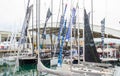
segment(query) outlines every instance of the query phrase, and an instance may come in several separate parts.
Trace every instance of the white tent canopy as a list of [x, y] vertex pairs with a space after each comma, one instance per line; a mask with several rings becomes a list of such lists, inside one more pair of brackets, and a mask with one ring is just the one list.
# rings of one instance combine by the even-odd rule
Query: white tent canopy
[[107, 48], [103, 50], [100, 48], [99, 49], [98, 47], [97, 52], [101, 53], [99, 52], [107, 52], [105, 53], [109, 52], [116, 51], [118, 50], [114, 48]]
[[[104, 43], [108, 44], [111, 43], [120, 44], [120, 39], [107, 38], [105, 38], [104, 41]], [[94, 38], [94, 41], [97, 42], [101, 42], [101, 38]]]

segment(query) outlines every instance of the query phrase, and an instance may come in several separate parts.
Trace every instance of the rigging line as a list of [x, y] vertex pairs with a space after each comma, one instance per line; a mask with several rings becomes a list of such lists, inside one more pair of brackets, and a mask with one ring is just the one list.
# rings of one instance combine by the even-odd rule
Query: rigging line
[[108, 1], [109, 0], [105, 0], [105, 18], [107, 18], [107, 7], [108, 3], [107, 5]]
[[[50, 33], [51, 45], [51, 56], [52, 58], [52, 53], [53, 45], [52, 34], [53, 22], [53, 15], [51, 17], [51, 26]], [[51, 0], [51, 12], [53, 13], [53, 0]]]
[[[27, 1], [27, 5], [25, 3], [26, 3], [25, 0], [24, 0], [24, 6], [25, 12], [28, 7], [29, 7], [30, 1], [30, 0]], [[27, 6], [27, 8], [25, 7]]]
[[[36, 28], [35, 33], [36, 36], [35, 37], [36, 41], [35, 39], [36, 43], [35, 41], [36, 50], [38, 45], [37, 44], [38, 39], [37, 41], [37, 22], [36, 24], [37, 20], [35, 19], [36, 20], [35, 25], [35, 30]], [[35, 1], [34, 1], [36, 5], [35, 7], [36, 7], [36, 11], [37, 9], [37, 4], [36, 4], [37, 0]], [[36, 13], [35, 12], [36, 15], [35, 16], [38, 14]]]
[[34, 30], [33, 23], [34, 25], [33, 21], [34, 23], [33, 18], [34, 15], [33, 10], [34, 12], [33, 7], [31, 13], [32, 11], [32, 30], [33, 28], [32, 33], [32, 57], [33, 55], [35, 46], [34, 48], [34, 35], [33, 34]]
[[[103, 45], [102, 45], [103, 57], [105, 55], [104, 50], [105, 46], [104, 48], [104, 38], [106, 37], [105, 32], [105, 28], [107, 16], [107, 0], [105, 0], [105, 6], [104, 4], [105, 9], [104, 14], [105, 12], [104, 20], [105, 18], [104, 24], [100, 24], [103, 25], [102, 28], [104, 32], [103, 35]], [[102, 32], [101, 33], [102, 35]]]
[[[79, 0], [77, 1], [76, 10], [78, 10], [76, 11], [76, 16], [78, 16], [76, 17], [77, 19], [76, 19], [76, 22], [78, 27], [78, 31], [77, 31], [77, 34], [78, 36], [77, 37], [78, 39], [76, 41], [77, 41], [77, 46], [79, 47], [77, 48], [78, 49], [78, 65], [80, 63], [80, 58], [79, 55], [80, 55], [80, 38], [79, 37], [80, 36], [80, 32], [79, 32], [80, 30], [79, 20], [81, 20], [79, 19]], [[78, 18], [77, 18], [78, 17]]]
[[[41, 0], [36, 0], [36, 19], [37, 31], [37, 36], [38, 34], [37, 39], [38, 40], [37, 43], [38, 55], [38, 59], [40, 59], [39, 56], [39, 51], [41, 51], [40, 46], [39, 48], [40, 40], [40, 11], [41, 7], [40, 3], [41, 5]], [[39, 60], [38, 61], [39, 63]]]
[[[72, 21], [71, 21], [70, 26], [71, 28], [70, 29], [71, 29], [71, 32], [70, 32], [70, 49], [71, 51], [70, 51], [70, 62], [71, 62], [70, 69], [72, 69], [72, 43], [73, 43], [73, 39], [72, 39], [72, 31], [73, 30], [72, 27], [74, 26], [74, 24], [72, 24]], [[70, 5], [70, 11], [72, 11], [73, 5], [74, 4], [74, 1], [73, 0], [71, 0], [71, 3], [70, 3], [71, 5]], [[72, 18], [72, 13], [70, 14], [70, 18]], [[73, 26], [72, 26], [73, 25]]]
[[26, 1], [25, 3], [26, 0], [24, 0], [24, 9], [26, 12], [26, 3], [25, 5]]
[[57, 17], [56, 28], [58, 24], [58, 20], [60, 19], [58, 19], [60, 15], [60, 10], [61, 0], [60, 0], [59, 4], [59, 8]]
[[[77, 32], [78, 31], [76, 27], [77, 27], [77, 20], [76, 21], [74, 27], [74, 35], [77, 47], [78, 46], [77, 35], [78, 37]], [[78, 4], [79, 0], [78, 0], [76, 5], [76, 9], [75, 7], [76, 11], [80, 9], [79, 8]], [[76, 14], [75, 15], [77, 19], [77, 15], [78, 14], [80, 14], [76, 12]]]
[[[59, 8], [57, 17], [56, 28], [57, 28], [59, 18], [60, 14], [60, 12], [61, 0], [60, 0], [59, 4]], [[57, 44], [54, 49], [54, 52], [53, 57], [54, 57], [57, 50]], [[56, 37], [54, 37], [54, 39], [56, 42]], [[54, 43], [55, 46], [55, 42]], [[55, 31], [56, 31], [56, 30], [55, 29]], [[54, 32], [54, 31], [53, 30], [53, 32]]]
[[[91, 0], [91, 22], [92, 30], [92, 34], [94, 32], [93, 27], [93, 0]], [[93, 36], [94, 36], [94, 35], [93, 34]]]
[[[83, 43], [84, 41], [83, 46], [83, 62], [85, 62], [85, 39], [84, 35], [85, 29], [83, 28]], [[83, 0], [83, 27], [85, 26], [84, 23], [85, 23], [84, 19], [85, 15], [84, 17], [85, 4], [85, 0]]]
[[27, 8], [28, 6], [29, 8], [30, 0], [28, 0]]

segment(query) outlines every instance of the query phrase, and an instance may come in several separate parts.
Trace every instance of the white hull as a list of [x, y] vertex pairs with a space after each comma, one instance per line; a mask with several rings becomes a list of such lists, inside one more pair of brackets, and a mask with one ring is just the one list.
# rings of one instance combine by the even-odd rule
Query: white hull
[[10, 56], [6, 57], [3, 57], [3, 60], [6, 61], [10, 61], [11, 62], [16, 60], [17, 56]]
[[37, 68], [39, 72], [44, 72], [49, 73], [54, 75], [63, 76], [72, 76], [72, 72], [68, 71], [56, 70], [51, 69], [47, 68], [42, 64], [40, 60], [38, 60]]
[[115, 71], [113, 76], [120, 76], [120, 67], [115, 67]]
[[119, 61], [118, 60], [117, 58], [100, 58], [102, 61], [103, 62], [115, 61]]
[[4, 59], [0, 58], [0, 65], [3, 65], [3, 60]]
[[53, 57], [50, 61], [50, 66], [52, 66], [57, 65], [58, 59], [58, 57]]
[[56, 70], [47, 68], [40, 62], [42, 61], [38, 61], [38, 65], [36, 66], [39, 68], [37, 68], [39, 72], [44, 72], [59, 76], [85, 76], [83, 75], [92, 76], [117, 76], [120, 74], [114, 75], [114, 73], [118, 72], [116, 73], [119, 73], [119, 70], [118, 70], [115, 72], [115, 70], [111, 68], [112, 69], [108, 69], [92, 66], [94, 67], [90, 66], [92, 67], [88, 67], [82, 64], [76, 66], [72, 66], [72, 67], [68, 64], [63, 64], [62, 67], [58, 67]]
[[13, 56], [3, 57], [2, 60], [3, 58], [3, 63], [10, 65], [15, 65], [16, 64], [16, 60], [20, 58], [24, 58], [29, 56], [23, 55], [20, 56]]

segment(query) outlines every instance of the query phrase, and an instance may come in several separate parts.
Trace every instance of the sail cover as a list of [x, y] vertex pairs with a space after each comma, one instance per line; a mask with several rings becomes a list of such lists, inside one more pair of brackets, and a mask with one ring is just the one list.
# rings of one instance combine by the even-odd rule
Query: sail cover
[[90, 28], [89, 19], [88, 15], [87, 14], [85, 9], [84, 11], [84, 31], [85, 45], [85, 61], [90, 62], [98, 62], [99, 63], [101, 61], [97, 52], [93, 38], [92, 33]]

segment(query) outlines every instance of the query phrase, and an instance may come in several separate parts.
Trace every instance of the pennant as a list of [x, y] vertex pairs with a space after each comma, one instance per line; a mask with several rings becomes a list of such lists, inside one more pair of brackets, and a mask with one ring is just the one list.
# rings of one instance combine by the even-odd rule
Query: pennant
[[101, 19], [101, 38], [102, 50], [104, 49], [104, 40], [105, 28], [105, 19], [104, 17], [102, 21]]
[[101, 19], [101, 24], [104, 24], [105, 26], [105, 17], [102, 21]]
[[58, 40], [59, 42], [60, 38], [63, 26], [64, 20], [64, 16], [61, 16], [60, 22], [60, 26], [58, 36]]
[[71, 36], [70, 33], [71, 35], [71, 27], [72, 29], [71, 22], [72, 19], [72, 25], [75, 25], [76, 23], [76, 9], [74, 7], [72, 10], [72, 18], [71, 18], [69, 23], [68, 28], [66, 35], [66, 41], [70, 41], [69, 40]]
[[47, 12], [46, 19], [46, 23], [48, 20], [52, 15], [51, 10], [50, 12], [50, 8], [49, 7]]
[[45, 23], [43, 30], [42, 37], [44, 39], [46, 39], [46, 28], [47, 22], [51, 16], [52, 14], [50, 10], [50, 9], [49, 7], [47, 13]]
[[66, 3], [63, 15], [61, 17], [60, 22], [60, 26], [58, 36], [58, 41], [60, 41], [60, 39], [61, 33], [63, 28], [64, 18], [66, 12], [67, 6], [67, 5]]
[[69, 22], [68, 29], [66, 35], [66, 41], [69, 41], [71, 32], [71, 28], [70, 25], [71, 27], [71, 22]]
[[62, 60], [64, 59], [62, 59], [63, 47], [64, 42], [65, 38], [63, 37], [65, 37], [66, 29], [66, 24], [67, 20], [66, 19], [64, 23], [63, 26], [64, 24], [62, 31], [62, 39], [60, 47], [60, 49], [58, 57], [58, 66], [61, 66], [62, 64]]
[[33, 7], [33, 5], [32, 5], [28, 7], [27, 8], [27, 9], [25, 17], [22, 28], [21, 35], [18, 46], [21, 44], [25, 43], [26, 41], [26, 37], [24, 36], [27, 36], [27, 31], [30, 19], [31, 13], [31, 11]]
[[76, 23], [76, 9], [74, 7], [72, 10], [72, 24], [75, 25]]

